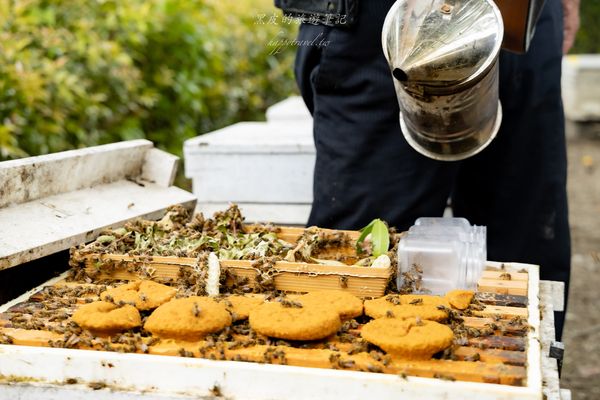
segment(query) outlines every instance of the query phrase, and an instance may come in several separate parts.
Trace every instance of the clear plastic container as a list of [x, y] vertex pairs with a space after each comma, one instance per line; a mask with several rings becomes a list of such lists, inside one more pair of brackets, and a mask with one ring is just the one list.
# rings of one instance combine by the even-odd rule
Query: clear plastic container
[[[465, 218], [419, 218], [401, 240], [398, 249], [398, 289], [410, 284], [415, 292], [422, 293], [443, 294], [450, 290], [457, 289], [475, 289], [484, 267], [487, 256], [486, 247], [486, 228], [481, 226], [472, 226]], [[414, 285], [412, 280], [419, 280], [418, 284]]]

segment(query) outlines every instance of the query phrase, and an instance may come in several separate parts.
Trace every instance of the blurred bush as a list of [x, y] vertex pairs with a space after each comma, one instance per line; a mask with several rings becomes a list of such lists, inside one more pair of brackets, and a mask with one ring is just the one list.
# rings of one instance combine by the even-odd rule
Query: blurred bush
[[[268, 42], [281, 33], [290, 39], [295, 36], [296, 24], [284, 24], [269, 0], [235, 1], [209, 0], [0, 0], [0, 160], [136, 138], [148, 138], [171, 153], [180, 154], [185, 139], [237, 121], [261, 118], [266, 107], [293, 92], [293, 47], [274, 55]], [[277, 23], [259, 23], [261, 14], [271, 15], [278, 15]]]
[[577, 35], [575, 43], [570, 53], [600, 53], [600, 1], [596, 0], [581, 0], [581, 27]]

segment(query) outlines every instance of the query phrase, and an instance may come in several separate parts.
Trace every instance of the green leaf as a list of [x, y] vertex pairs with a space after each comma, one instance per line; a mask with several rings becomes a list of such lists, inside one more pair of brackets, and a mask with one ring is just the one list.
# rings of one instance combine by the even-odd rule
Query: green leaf
[[371, 233], [373, 226], [377, 220], [378, 219], [374, 219], [366, 226], [360, 230], [361, 234], [358, 239], [356, 243], [357, 254], [358, 253], [359, 254], [363, 253], [362, 245], [367, 236]]
[[357, 242], [356, 247], [359, 254], [363, 252], [362, 245], [367, 236], [371, 234], [372, 251], [374, 256], [378, 256], [387, 253], [389, 246], [389, 233], [386, 225], [381, 219], [374, 219], [365, 227], [360, 230], [361, 234]]
[[377, 220], [373, 227], [371, 234], [371, 238], [373, 251], [373, 255], [376, 257], [387, 253], [389, 246], [389, 233], [386, 225], [381, 220]]

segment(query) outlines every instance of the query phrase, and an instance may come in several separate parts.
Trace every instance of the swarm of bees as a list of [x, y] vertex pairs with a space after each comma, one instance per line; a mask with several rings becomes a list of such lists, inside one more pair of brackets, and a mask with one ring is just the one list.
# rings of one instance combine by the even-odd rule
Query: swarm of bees
[[[10, 326], [16, 328], [52, 331], [61, 335], [59, 339], [49, 341], [48, 345], [54, 347], [91, 349], [108, 351], [148, 353], [161, 340], [140, 328], [107, 337], [100, 337], [82, 329], [70, 320], [78, 302], [93, 302], [107, 289], [107, 281], [98, 280], [103, 268], [122, 268], [120, 262], [108, 261], [91, 272], [85, 268], [85, 255], [112, 253], [142, 255], [150, 259], [156, 255], [194, 256], [197, 264], [190, 268], [180, 268], [177, 278], [162, 282], [178, 288], [177, 297], [206, 296], [207, 261], [209, 252], [223, 250], [229, 256], [253, 260], [252, 266], [256, 271], [256, 280], [251, 283], [249, 278], [238, 276], [230, 269], [222, 269], [220, 279], [222, 284], [227, 281], [227, 290], [234, 294], [264, 293], [267, 300], [279, 301], [284, 308], [303, 308], [303, 303], [274, 290], [275, 263], [282, 260], [288, 252], [293, 251], [295, 259], [310, 262], [317, 253], [338, 246], [348, 246], [349, 237], [342, 233], [329, 233], [307, 230], [296, 247], [273, 238], [277, 228], [265, 226], [246, 234], [241, 214], [235, 205], [209, 220], [199, 215], [190, 220], [186, 209], [174, 208], [159, 222], [137, 221], [119, 230], [107, 231], [93, 243], [72, 250], [73, 272], [70, 279], [80, 283], [97, 283], [93, 285], [61, 286], [48, 287], [34, 295], [29, 303], [10, 315]], [[268, 346], [259, 362], [283, 364], [288, 362], [285, 348], [327, 349], [332, 352], [329, 361], [333, 369], [353, 369], [356, 361], [344, 356], [367, 353], [374, 363], [366, 365], [369, 372], [380, 373], [392, 361], [390, 356], [361, 337], [359, 328], [370, 320], [365, 316], [344, 321], [333, 341], [305, 342], [275, 339], [260, 335], [252, 330], [247, 320], [239, 322], [233, 314], [234, 323], [217, 333], [207, 335], [195, 349], [180, 347], [178, 354], [183, 357], [203, 357], [211, 359], [247, 361], [243, 355], [226, 356], [226, 351], [260, 345]], [[483, 309], [483, 305], [474, 300], [465, 311], [460, 311], [441, 305], [436, 307], [448, 314], [447, 323], [454, 333], [454, 345], [466, 346], [470, 339], [492, 335], [497, 331], [506, 329], [506, 325], [496, 321], [481, 328], [466, 327], [463, 318]], [[398, 292], [387, 291], [386, 301], [394, 305], [401, 305], [401, 294], [422, 292], [422, 268], [414, 263], [402, 276], [403, 285]], [[142, 263], [126, 265], [127, 271], [156, 281], [155, 270]], [[525, 319], [516, 317], [508, 322], [511, 330], [528, 329]], [[209, 311], [195, 303], [190, 311], [195, 318], [200, 317]], [[451, 348], [436, 356], [446, 359], [457, 359]], [[423, 306], [423, 298], [414, 298], [403, 305]], [[0, 344], [9, 344], [14, 341], [12, 337], [0, 333]], [[341, 276], [338, 281], [341, 288], [348, 288], [348, 276]], [[478, 352], [462, 358], [467, 361], [477, 361], [481, 358]], [[150, 312], [141, 312], [142, 327]], [[385, 318], [397, 318], [393, 311], [387, 310]], [[512, 279], [510, 273], [506, 272], [499, 277], [506, 280]], [[420, 317], [416, 317], [416, 326], [425, 325]], [[105, 296], [104, 301], [116, 302], [111, 296]], [[121, 301], [117, 305], [128, 304]]]
[[402, 283], [399, 292], [402, 294], [407, 294], [417, 292], [421, 292], [423, 289], [422, 283], [423, 269], [417, 264], [412, 264], [407, 271], [401, 272], [401, 281]]

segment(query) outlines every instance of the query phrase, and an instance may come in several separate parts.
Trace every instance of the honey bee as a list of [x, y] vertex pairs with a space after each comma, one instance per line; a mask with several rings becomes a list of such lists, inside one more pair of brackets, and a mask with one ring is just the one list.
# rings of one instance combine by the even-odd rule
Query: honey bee
[[476, 361], [480, 361], [480, 355], [479, 353], [475, 353], [472, 355], [466, 356], [464, 359], [464, 361], [471, 361], [475, 362]]
[[512, 280], [512, 275], [510, 273], [506, 272], [501, 274], [500, 273], [499, 278], [501, 280]]
[[343, 288], [347, 288], [348, 286], [348, 277], [346, 276], [340, 276], [339, 281], [340, 279], [340, 287]]
[[435, 374], [434, 374], [433, 378], [450, 381], [454, 381], [456, 380], [454, 377], [437, 373]]
[[340, 368], [345, 368], [343, 369], [349, 368], [353, 368], [355, 365], [356, 364], [354, 360], [346, 360], [338, 359], [337, 363]]
[[103, 389], [107, 386], [106, 383], [102, 382], [92, 382], [88, 384], [88, 388], [89, 387], [94, 390], [98, 390]]
[[180, 348], [179, 351], [179, 355], [182, 357], [194, 358], [194, 354], [190, 351], [187, 350], [183, 348]]
[[11, 344], [13, 343], [13, 339], [11, 336], [3, 334], [0, 334], [0, 344]]
[[218, 384], [214, 384], [212, 388], [210, 390], [211, 395], [215, 397], [222, 397], [223, 395], [220, 387]]
[[329, 360], [332, 365], [336, 365], [340, 358], [340, 354], [336, 353], [331, 353], [329, 357]]
[[200, 308], [196, 302], [194, 302], [193, 305], [192, 312], [194, 316], [195, 317], [199, 317], [200, 313]]
[[284, 299], [280, 299], [282, 300], [279, 300], [282, 306], [288, 308], [301, 308], [303, 307], [302, 303], [295, 301]]
[[369, 372], [378, 373], [382, 373], [384, 369], [379, 366], [371, 364], [368, 364], [367, 369]]

